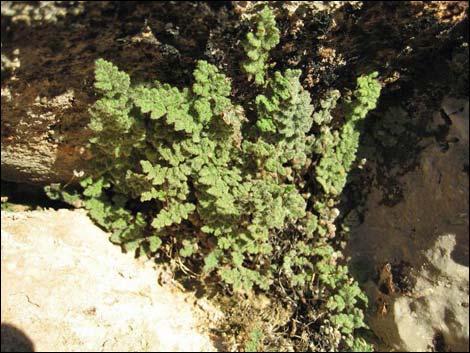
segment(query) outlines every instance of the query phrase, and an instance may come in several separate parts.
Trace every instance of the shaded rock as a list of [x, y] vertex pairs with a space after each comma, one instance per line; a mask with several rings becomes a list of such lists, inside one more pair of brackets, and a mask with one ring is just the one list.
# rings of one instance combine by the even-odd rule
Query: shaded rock
[[[208, 27], [217, 20], [217, 14], [208, 4], [184, 2], [180, 4], [131, 2], [54, 2], [2, 2], [2, 33], [1, 148], [2, 158], [1, 167], [3, 180], [41, 185], [57, 182], [67, 183], [77, 181], [73, 177], [73, 171], [85, 170], [91, 157], [86, 151], [90, 132], [87, 128], [89, 117], [88, 109], [96, 98], [93, 86], [95, 60], [101, 57], [111, 61], [137, 81], [158, 79], [176, 85], [187, 86], [196, 60], [202, 56], [208, 36]], [[146, 38], [150, 30], [152, 40]]]
[[32, 343], [26, 335], [20, 330], [11, 325], [1, 323], [1, 352], [34, 352], [34, 347]]
[[386, 205], [382, 202], [384, 195], [376, 183], [367, 199], [364, 223], [354, 230], [348, 248], [356, 273], [364, 279], [373, 306], [369, 318], [370, 326], [389, 348], [407, 351], [427, 351], [442, 348], [453, 351], [468, 350], [469, 339], [468, 312], [469, 278], [469, 201], [468, 166], [469, 160], [468, 147], [468, 101], [446, 98], [441, 107], [451, 120], [445, 144], [426, 137], [420, 142], [423, 148], [417, 168], [397, 178], [403, 190], [403, 200], [392, 207]]

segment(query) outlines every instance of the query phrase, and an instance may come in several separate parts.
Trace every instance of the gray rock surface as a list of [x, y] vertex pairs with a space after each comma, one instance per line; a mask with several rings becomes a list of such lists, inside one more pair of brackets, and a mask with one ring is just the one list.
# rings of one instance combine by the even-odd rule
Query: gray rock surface
[[[426, 260], [421, 269], [414, 274], [416, 282], [411, 293], [403, 296], [397, 293], [387, 296], [388, 306], [387, 313], [382, 315], [373, 315], [369, 322], [376, 333], [383, 339], [386, 344], [396, 350], [413, 352], [422, 351], [468, 351], [469, 337], [468, 289], [469, 285], [468, 267], [458, 264], [452, 259], [451, 254], [456, 244], [455, 234], [446, 234], [439, 237], [432, 248], [424, 252]], [[385, 296], [370, 283], [369, 293]]]
[[368, 323], [384, 343], [383, 350], [422, 351], [468, 351], [469, 339], [469, 203], [468, 102], [447, 98], [443, 101], [442, 108], [452, 121], [447, 138], [449, 149], [444, 149], [432, 138], [423, 139], [419, 166], [399, 178], [404, 197], [402, 201], [392, 207], [384, 205], [381, 201], [383, 197], [381, 190], [374, 185], [367, 201], [364, 223], [354, 230], [348, 251], [354, 263], [369, 272], [365, 274], [367, 291], [373, 304]]

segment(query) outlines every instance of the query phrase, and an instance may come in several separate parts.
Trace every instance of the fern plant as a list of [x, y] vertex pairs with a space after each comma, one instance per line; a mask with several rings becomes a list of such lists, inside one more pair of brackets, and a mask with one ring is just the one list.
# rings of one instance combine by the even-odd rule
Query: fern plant
[[[243, 68], [256, 83], [264, 85], [254, 101], [244, 105], [253, 109], [248, 115], [232, 96], [231, 81], [213, 65], [203, 61], [196, 62], [192, 87], [180, 89], [158, 81], [134, 83], [128, 75], [106, 60], [97, 59], [95, 69], [95, 87], [100, 97], [90, 109], [90, 151], [94, 156], [90, 173], [81, 182], [85, 204], [91, 217], [101, 226], [111, 232], [111, 241], [130, 251], [153, 254], [165, 247], [184, 261], [203, 261], [202, 271], [206, 276], [215, 275], [235, 290], [251, 290], [254, 286], [268, 292], [276, 279], [290, 288], [310, 293], [311, 278], [317, 278], [318, 283], [330, 297], [322, 304], [330, 313], [326, 320], [340, 329], [345, 338], [344, 344], [350, 348], [360, 343], [351, 338], [354, 330], [364, 326], [362, 313], [356, 305], [366, 299], [344, 268], [336, 263], [337, 254], [327, 242], [328, 237], [334, 236], [334, 219], [338, 214], [334, 206], [334, 197], [340, 193], [355, 159], [359, 135], [357, 122], [375, 107], [380, 91], [376, 73], [360, 77], [353, 99], [344, 103], [347, 112], [340, 130], [331, 128], [332, 112], [339, 99], [339, 91], [330, 91], [315, 112], [309, 93], [300, 85], [300, 70], [276, 71], [272, 77], [266, 76], [268, 53], [280, 40], [272, 12], [266, 7], [257, 17], [257, 31], [248, 34], [244, 47], [247, 53]], [[306, 176], [313, 175], [323, 190], [312, 195], [306, 191], [313, 181]], [[284, 243], [280, 262], [276, 262], [280, 250], [279, 245]], [[317, 125], [319, 134], [311, 134], [313, 124]], [[292, 232], [299, 235], [299, 241], [291, 241]], [[308, 200], [315, 206], [307, 210]]]
[[330, 194], [337, 195], [341, 192], [345, 185], [347, 175], [351, 168], [356, 156], [356, 152], [359, 145], [359, 131], [356, 127], [357, 122], [364, 119], [368, 112], [376, 107], [376, 103], [380, 95], [381, 86], [375, 79], [378, 75], [377, 71], [357, 79], [357, 88], [354, 94], [355, 100], [348, 103], [348, 113], [339, 134], [335, 136], [327, 132], [331, 136], [330, 141], [323, 152], [323, 156], [316, 170], [316, 179], [322, 186], [325, 192]]
[[261, 85], [265, 83], [266, 65], [269, 55], [269, 51], [275, 47], [280, 42], [279, 31], [276, 26], [274, 15], [267, 5], [264, 9], [257, 14], [255, 19], [256, 27], [256, 31], [250, 31], [246, 36], [246, 40], [242, 43], [247, 57], [245, 61], [242, 62], [242, 69], [248, 74], [249, 80], [254, 79], [255, 83]]

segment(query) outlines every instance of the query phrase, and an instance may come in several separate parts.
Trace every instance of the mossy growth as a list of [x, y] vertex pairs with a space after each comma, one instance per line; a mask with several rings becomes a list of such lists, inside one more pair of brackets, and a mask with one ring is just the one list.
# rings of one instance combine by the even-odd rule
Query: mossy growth
[[[339, 260], [342, 256], [327, 242], [334, 234], [333, 220], [337, 215], [333, 200], [341, 191], [355, 158], [359, 134], [356, 123], [375, 107], [380, 91], [376, 73], [360, 77], [352, 100], [340, 103], [347, 107], [343, 126], [338, 130], [330, 130], [331, 112], [339, 99], [339, 91], [330, 92], [315, 113], [308, 91], [304, 90], [299, 80], [301, 72], [297, 70], [276, 71], [272, 76], [266, 75], [267, 52], [279, 41], [273, 15], [266, 7], [259, 15], [258, 30], [248, 38], [252, 45], [260, 50], [259, 56], [248, 54], [246, 70], [256, 83], [264, 83], [263, 90], [254, 100], [243, 105], [254, 110], [247, 114], [232, 95], [231, 81], [213, 65], [203, 61], [197, 61], [192, 87], [181, 89], [159, 82], [134, 83], [128, 75], [106, 60], [97, 59], [95, 69], [95, 88], [100, 97], [90, 109], [90, 151], [93, 155], [91, 171], [81, 182], [86, 207], [94, 220], [111, 233], [111, 241], [122, 245], [126, 250], [153, 255], [161, 253], [172, 254], [188, 265], [198, 265], [203, 277], [215, 277], [235, 291], [261, 290], [268, 292], [281, 286], [297, 293], [303, 292], [315, 310], [328, 312], [320, 319], [337, 329], [342, 338], [337, 348], [353, 349], [359, 342], [353, 336], [355, 330], [365, 326], [359, 305], [367, 300]], [[310, 134], [313, 124], [317, 125], [319, 134]], [[319, 287], [322, 294], [321, 300], [317, 294]], [[316, 179], [323, 190], [314, 185]], [[308, 201], [315, 206], [307, 209]]]

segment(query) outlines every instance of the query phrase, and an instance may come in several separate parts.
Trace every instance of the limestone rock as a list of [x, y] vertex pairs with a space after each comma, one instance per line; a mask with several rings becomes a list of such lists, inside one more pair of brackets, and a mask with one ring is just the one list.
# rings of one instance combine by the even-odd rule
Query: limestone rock
[[[120, 248], [108, 242], [108, 236], [91, 222], [83, 211], [52, 211], [1, 212], [1, 290], [2, 352], [18, 348], [11, 345], [20, 344], [23, 348], [29, 339], [35, 351], [215, 351], [214, 346], [208, 336], [207, 330], [211, 324], [208, 317], [217, 317], [208, 311], [217, 311], [208, 304], [203, 312], [193, 293], [184, 293], [171, 282], [164, 286], [159, 285], [157, 280], [162, 271], [149, 261], [138, 261], [130, 254], [122, 254]], [[18, 337], [19, 329], [27, 338], [14, 341], [14, 336]]]
[[403, 200], [392, 207], [382, 204], [383, 192], [377, 187], [373, 187], [366, 204], [365, 222], [353, 231], [348, 251], [356, 268], [365, 270], [364, 277], [370, 279], [365, 285], [373, 306], [368, 321], [370, 326], [384, 343], [383, 350], [422, 351], [468, 351], [469, 339], [469, 269], [469, 200], [468, 167], [469, 162], [468, 145], [468, 101], [446, 98], [441, 106], [452, 122], [447, 138], [449, 148], [443, 148], [432, 137], [422, 140], [423, 150], [420, 157], [420, 164], [413, 170], [398, 178], [403, 189]]

